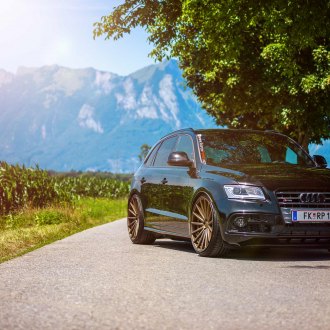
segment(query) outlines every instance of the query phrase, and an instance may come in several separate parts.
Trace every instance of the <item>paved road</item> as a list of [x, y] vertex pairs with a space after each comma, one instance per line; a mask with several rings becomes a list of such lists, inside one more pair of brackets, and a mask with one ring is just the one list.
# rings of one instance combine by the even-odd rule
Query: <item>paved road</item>
[[293, 250], [289, 251], [273, 250], [261, 253], [235, 251], [227, 259], [211, 259], [198, 257], [188, 243], [160, 240], [153, 246], [131, 245], [126, 232], [125, 221], [121, 220], [80, 233], [0, 265], [0, 329], [282, 329], [330, 329], [330, 253], [320, 250]]

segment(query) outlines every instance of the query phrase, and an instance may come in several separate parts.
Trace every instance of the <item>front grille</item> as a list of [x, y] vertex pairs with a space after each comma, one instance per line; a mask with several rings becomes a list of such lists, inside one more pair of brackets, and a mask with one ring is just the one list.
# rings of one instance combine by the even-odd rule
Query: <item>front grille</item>
[[[310, 208], [317, 209], [330, 208], [330, 192], [326, 192], [318, 191], [314, 192], [308, 191], [289, 191], [287, 192], [276, 192], [276, 196], [280, 207], [287, 208], [303, 208], [305, 209]], [[303, 202], [300, 197], [302, 194], [306, 195], [311, 194], [311, 201], [307, 201]], [[323, 196], [318, 199], [317, 196]]]
[[300, 191], [302, 190], [296, 191], [292, 190], [290, 191], [280, 191], [276, 192], [276, 196], [279, 206], [280, 206], [285, 223], [292, 223], [291, 217], [291, 213], [292, 209], [296, 210], [303, 209], [319, 210], [320, 209], [330, 209], [330, 191], [308, 191], [310, 190]]

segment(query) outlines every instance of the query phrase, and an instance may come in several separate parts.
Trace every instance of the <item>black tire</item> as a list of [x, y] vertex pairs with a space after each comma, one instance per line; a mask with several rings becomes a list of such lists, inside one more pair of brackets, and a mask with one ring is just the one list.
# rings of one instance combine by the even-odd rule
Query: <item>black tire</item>
[[142, 204], [140, 197], [136, 193], [129, 198], [128, 204], [128, 210], [127, 223], [128, 233], [131, 240], [134, 244], [150, 244], [154, 243], [155, 239], [155, 235], [151, 232], [144, 230], [144, 214]]
[[190, 230], [191, 242], [196, 252], [203, 257], [223, 257], [230, 251], [223, 241], [220, 230], [219, 216], [212, 200], [208, 194], [204, 193], [198, 197], [194, 203], [191, 211]]

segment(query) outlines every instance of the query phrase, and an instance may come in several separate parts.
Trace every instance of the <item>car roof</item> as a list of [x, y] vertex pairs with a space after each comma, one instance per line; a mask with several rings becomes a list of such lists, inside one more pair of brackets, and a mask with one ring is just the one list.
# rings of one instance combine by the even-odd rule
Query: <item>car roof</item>
[[274, 134], [282, 136], [287, 136], [283, 134], [274, 130], [264, 130], [244, 129], [231, 129], [223, 128], [203, 129], [199, 129], [185, 128], [175, 131], [174, 131], [164, 136], [161, 140], [172, 135], [181, 133], [206, 134], [206, 135], [211, 134], [215, 134], [219, 133], [224, 134], [230, 134], [237, 133], [235, 134], [253, 133], [265, 135], [272, 134]]
[[193, 130], [195, 134], [214, 134], [219, 133], [230, 134], [235, 133], [242, 134], [247, 133], [266, 134], [275, 134], [284, 135], [279, 132], [271, 130], [265, 130], [245, 129], [232, 129], [223, 128], [219, 129], [199, 129]]

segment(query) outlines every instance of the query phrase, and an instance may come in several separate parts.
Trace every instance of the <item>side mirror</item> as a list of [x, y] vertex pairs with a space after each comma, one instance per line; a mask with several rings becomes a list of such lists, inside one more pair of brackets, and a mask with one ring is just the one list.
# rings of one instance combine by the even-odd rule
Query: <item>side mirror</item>
[[313, 158], [314, 162], [316, 163], [318, 167], [322, 168], [326, 168], [327, 166], [327, 162], [325, 158], [323, 156], [319, 155], [314, 155]]
[[188, 155], [184, 152], [173, 152], [169, 155], [167, 163], [172, 166], [185, 166], [189, 167], [193, 165], [193, 161], [189, 160], [189, 159]]

